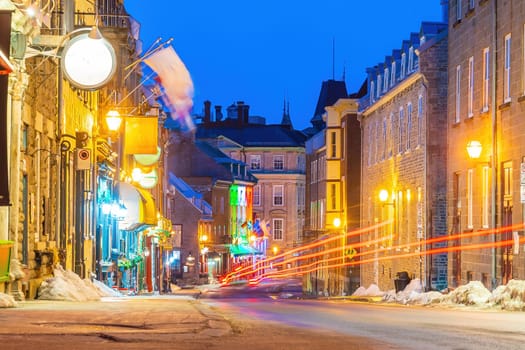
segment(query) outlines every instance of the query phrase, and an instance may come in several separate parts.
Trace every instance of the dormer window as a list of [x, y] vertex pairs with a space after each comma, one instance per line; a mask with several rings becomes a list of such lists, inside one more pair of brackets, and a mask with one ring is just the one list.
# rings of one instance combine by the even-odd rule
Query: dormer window
[[404, 79], [406, 71], [406, 55], [404, 52], [401, 57], [401, 69], [400, 78], [403, 79]]
[[375, 85], [374, 81], [371, 81], [370, 84], [370, 103], [372, 104], [375, 100], [374, 93], [375, 95]]
[[384, 77], [383, 92], [385, 92], [387, 91], [389, 86], [388, 87], [389, 79], [389, 70], [390, 69], [386, 68], [384, 70]]
[[412, 72], [414, 67], [413, 68], [414, 61], [413, 57], [414, 55], [414, 51], [413, 47], [410, 47], [409, 49], [408, 66], [408, 73], [410, 73]]
[[381, 95], [382, 81], [382, 77], [383, 76], [379, 75], [377, 77], [377, 97], [379, 98]]
[[394, 86], [396, 82], [396, 63], [394, 60], [391, 65], [391, 81], [390, 86]]

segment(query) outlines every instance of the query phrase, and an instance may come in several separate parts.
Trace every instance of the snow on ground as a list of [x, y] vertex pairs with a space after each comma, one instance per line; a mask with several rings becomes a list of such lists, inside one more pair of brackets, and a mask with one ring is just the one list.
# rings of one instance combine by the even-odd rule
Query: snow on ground
[[8, 308], [17, 306], [17, 304], [13, 297], [9, 295], [2, 293], [0, 293], [0, 308]]
[[365, 296], [370, 297], [377, 296], [381, 296], [385, 302], [405, 304], [432, 305], [448, 307], [461, 305], [466, 306], [485, 308], [492, 308], [513, 311], [525, 311], [525, 280], [511, 280], [508, 284], [497, 287], [492, 293], [484, 287], [482, 283], [478, 281], [472, 281], [453, 290], [446, 295], [436, 291], [422, 292], [422, 287], [419, 279], [413, 279], [403, 291], [396, 292], [392, 290], [385, 292], [381, 291], [375, 284], [370, 285], [368, 289], [360, 286], [352, 296]]
[[116, 296], [115, 292], [106, 287], [103, 287], [101, 282], [93, 282], [89, 279], [82, 280], [78, 275], [71, 271], [65, 270], [58, 264], [53, 271], [54, 276], [43, 281], [38, 290], [37, 298], [41, 300], [81, 301], [95, 301], [100, 299], [105, 296]]

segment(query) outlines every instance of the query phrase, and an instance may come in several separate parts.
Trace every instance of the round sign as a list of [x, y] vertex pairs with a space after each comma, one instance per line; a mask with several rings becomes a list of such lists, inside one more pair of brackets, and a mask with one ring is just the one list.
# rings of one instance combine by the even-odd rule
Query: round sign
[[116, 58], [114, 50], [110, 43], [103, 38], [95, 39], [90, 38], [87, 33], [73, 37], [66, 45], [62, 54], [62, 68], [65, 75], [72, 85], [82, 89], [95, 89], [104, 85], [111, 79], [116, 70]]
[[88, 160], [90, 158], [90, 154], [89, 150], [83, 149], [78, 152], [78, 156], [80, 160]]

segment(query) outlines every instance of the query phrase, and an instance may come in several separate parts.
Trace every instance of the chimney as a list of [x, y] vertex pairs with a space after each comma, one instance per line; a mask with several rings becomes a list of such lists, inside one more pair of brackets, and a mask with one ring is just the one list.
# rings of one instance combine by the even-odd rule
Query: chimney
[[237, 118], [238, 124], [244, 124], [244, 102], [242, 101], [237, 101]]
[[218, 105], [216, 105], [215, 108], [215, 121], [218, 122], [222, 121], [222, 117], [223, 117], [221, 109], [222, 109], [222, 106]]
[[211, 103], [209, 100], [205, 100], [207, 101], [204, 101], [204, 124], [209, 124], [211, 121]]
[[249, 124], [249, 105], [244, 105], [243, 108], [243, 116], [244, 122], [245, 124]]
[[444, 23], [448, 23], [449, 13], [448, 15], [449, 9], [449, 0], [439, 0], [441, 1], [442, 11], [442, 20]]

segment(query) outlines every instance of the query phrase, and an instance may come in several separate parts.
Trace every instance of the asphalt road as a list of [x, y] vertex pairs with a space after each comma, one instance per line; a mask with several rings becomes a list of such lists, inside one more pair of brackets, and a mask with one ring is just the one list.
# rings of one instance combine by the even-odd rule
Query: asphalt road
[[363, 350], [382, 349], [474, 349], [509, 350], [525, 348], [525, 313], [467, 309], [454, 309], [362, 303], [339, 300], [312, 300], [298, 299], [300, 292], [294, 284], [267, 283], [254, 287], [240, 285], [209, 290], [201, 294], [196, 290], [180, 291], [178, 295], [160, 296], [140, 296], [104, 299], [100, 302], [82, 302], [32, 301], [22, 303], [16, 308], [0, 310], [0, 349], [164, 349], [205, 350], [224, 349], [232, 350], [295, 349], [358, 349]]
[[[347, 336], [365, 338], [372, 342], [379, 342], [396, 348], [409, 349], [453, 349], [500, 350], [525, 349], [525, 312], [507, 312], [495, 310], [483, 310], [467, 307], [408, 306], [393, 304], [372, 304], [338, 299], [316, 300], [297, 300], [291, 287], [268, 284], [255, 287], [241, 286], [226, 287], [203, 295], [202, 301], [228, 315], [247, 320], [262, 320], [309, 330], [324, 330]], [[269, 296], [263, 297], [265, 291]]]

